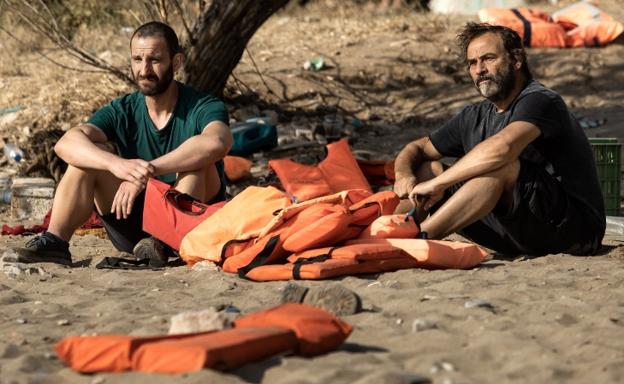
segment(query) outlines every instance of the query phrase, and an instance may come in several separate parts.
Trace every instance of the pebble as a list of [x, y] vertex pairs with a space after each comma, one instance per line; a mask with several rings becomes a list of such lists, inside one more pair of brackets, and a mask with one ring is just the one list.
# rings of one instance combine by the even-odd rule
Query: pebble
[[494, 306], [489, 302], [485, 300], [476, 298], [477, 299], [472, 299], [465, 302], [464, 305], [465, 308], [483, 308], [493, 310]]
[[39, 305], [43, 304], [43, 302], [38, 300], [37, 300], [32, 303], [35, 305]]
[[369, 288], [377, 285], [381, 285], [381, 282], [377, 281], [374, 282], [369, 284], [368, 283], [367, 288]]
[[438, 362], [434, 363], [430, 370], [431, 373], [438, 373], [442, 371], [449, 372], [454, 372], [455, 368], [452, 364], [448, 362], [442, 361], [443, 362]]
[[18, 256], [13, 250], [6, 250], [0, 258], [0, 267], [3, 273], [10, 278], [17, 278], [23, 276], [30, 276], [39, 275], [40, 280], [44, 281], [51, 276], [45, 269], [41, 267], [19, 262], [16, 261]]
[[434, 321], [426, 319], [420, 318], [418, 318], [413, 321], [412, 326], [412, 332], [414, 333], [427, 330], [434, 329], [438, 329], [437, 325]]
[[422, 301], [432, 300], [434, 300], [438, 299], [438, 296], [426, 294], [424, 296], [423, 294]]
[[48, 352], [45, 352], [43, 356], [45, 357], [43, 358], [50, 360], [54, 360], [56, 359], [56, 355], [52, 353]]
[[20, 318], [16, 319], [16, 322], [19, 324], [24, 324], [28, 323], [27, 319], [23, 318]]
[[397, 325], [401, 325], [403, 323], [403, 319], [399, 318], [396, 320], [396, 323]]
[[155, 292], [159, 292], [160, 290], [160, 288], [154, 288], [150, 291]]
[[213, 271], [218, 272], [220, 269], [218, 265], [211, 261], [206, 260], [199, 262], [195, 263], [191, 269], [194, 271]]
[[171, 325], [168, 333], [172, 334], [193, 333], [197, 332], [218, 331], [223, 330], [231, 327], [231, 320], [227, 313], [217, 311], [215, 308], [212, 307], [205, 310], [196, 312], [183, 312], [173, 316], [171, 319]]
[[67, 326], [71, 324], [69, 320], [65, 319], [62, 319], [57, 321], [57, 325], [62, 326]]
[[105, 382], [105, 378], [103, 377], [96, 377], [92, 379], [91, 384], [101, 384]]

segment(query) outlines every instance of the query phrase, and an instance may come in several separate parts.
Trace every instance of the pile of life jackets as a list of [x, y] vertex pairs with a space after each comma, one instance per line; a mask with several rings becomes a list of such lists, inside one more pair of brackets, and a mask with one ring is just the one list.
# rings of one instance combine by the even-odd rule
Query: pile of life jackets
[[272, 356], [289, 352], [304, 356], [316, 356], [334, 350], [342, 344], [352, 331], [352, 327], [344, 321], [321, 309], [302, 304], [288, 303], [271, 309], [244, 316], [234, 321], [234, 327], [223, 331], [144, 337], [120, 335], [74, 336], [65, 337], [55, 346], [55, 350], [60, 359], [75, 371], [86, 373], [132, 371], [150, 373], [166, 373], [171, 374], [201, 370], [207, 368], [222, 370], [231, 369]]
[[604, 46], [616, 40], [624, 31], [624, 26], [615, 20], [608, 14], [602, 11], [590, 2], [582, 1], [564, 8], [550, 15], [535, 9], [521, 7], [509, 9], [501, 8], [483, 8], [478, 13], [478, 17], [482, 22], [509, 27], [518, 33], [522, 39], [525, 47], [565, 48], [580, 47], [595, 47]]
[[399, 202], [398, 196], [392, 191], [373, 193], [344, 140], [328, 145], [328, 156], [316, 166], [301, 165], [289, 160], [272, 161], [270, 165], [277, 173], [286, 191], [281, 191], [273, 187], [248, 187], [185, 235], [180, 246], [180, 256], [189, 265], [206, 260], [219, 264], [223, 270], [256, 281], [303, 279], [320, 279], [363, 273], [375, 273], [415, 267], [436, 268], [471, 268], [483, 261], [488, 254], [476, 245], [466, 243], [417, 239], [420, 229], [412, 216], [394, 215], [394, 211]]

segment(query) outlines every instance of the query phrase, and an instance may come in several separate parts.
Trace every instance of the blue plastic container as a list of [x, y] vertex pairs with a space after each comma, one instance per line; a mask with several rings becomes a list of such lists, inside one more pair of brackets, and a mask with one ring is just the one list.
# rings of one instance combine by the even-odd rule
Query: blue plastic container
[[248, 119], [246, 122], [234, 124], [231, 129], [233, 137], [233, 145], [229, 153], [238, 156], [246, 156], [262, 150], [269, 150], [277, 146], [277, 130], [276, 126], [265, 123], [263, 119], [259, 118]]

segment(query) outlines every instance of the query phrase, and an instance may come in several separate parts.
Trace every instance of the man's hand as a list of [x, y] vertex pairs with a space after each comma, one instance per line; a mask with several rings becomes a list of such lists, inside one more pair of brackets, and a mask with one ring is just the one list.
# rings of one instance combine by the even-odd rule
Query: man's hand
[[110, 164], [109, 169], [110, 172], [119, 179], [133, 183], [136, 187], [143, 188], [147, 182], [148, 178], [152, 177], [154, 172], [154, 167], [147, 161], [140, 159], [128, 159], [118, 158]]
[[122, 218], [126, 219], [129, 215], [133, 207], [134, 202], [139, 193], [143, 190], [144, 187], [140, 187], [132, 182], [127, 181], [123, 181], [120, 185], [117, 191], [111, 206], [111, 213], [115, 213], [118, 220]]
[[438, 184], [435, 178], [418, 184], [409, 192], [409, 199], [411, 200], [415, 207], [419, 207], [428, 212], [431, 208], [434, 205], [443, 198], [444, 194], [445, 188]]
[[417, 179], [413, 176], [408, 176], [406, 177], [400, 177], [395, 180], [394, 187], [394, 191], [400, 199], [404, 199], [408, 197], [410, 193], [414, 188], [417, 184]]

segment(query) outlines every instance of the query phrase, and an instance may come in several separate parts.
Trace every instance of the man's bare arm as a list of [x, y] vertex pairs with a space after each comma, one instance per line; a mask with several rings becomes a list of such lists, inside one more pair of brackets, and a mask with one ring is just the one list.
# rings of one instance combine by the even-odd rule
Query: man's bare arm
[[394, 188], [395, 193], [401, 197], [406, 197], [418, 182], [415, 175], [415, 170], [419, 168], [425, 161], [432, 161], [439, 160], [442, 156], [435, 148], [428, 137], [425, 137], [414, 141], [405, 146], [398, 155], [395, 161], [395, 176], [396, 180]]
[[540, 136], [541, 132], [538, 127], [530, 123], [521, 121], [517, 121], [510, 124], [498, 133], [485, 140], [476, 146], [450, 168], [434, 179], [436, 183], [444, 189], [458, 182], [463, 181], [491, 172], [516, 160], [524, 149], [533, 141]]
[[231, 133], [227, 125], [220, 121], [213, 121], [206, 126], [200, 135], [194, 136], [185, 141], [176, 149], [150, 162], [154, 167], [154, 175], [159, 175], [197, 170], [204, 167], [210, 163], [214, 163], [223, 158], [229, 152], [233, 141]]
[[147, 161], [140, 159], [124, 159], [102, 148], [107, 141], [107, 138], [103, 131], [91, 124], [82, 124], [66, 132], [55, 146], [55, 151], [60, 158], [70, 165], [78, 168], [102, 170], [109, 171], [119, 179], [131, 182], [139, 186], [144, 186], [147, 178], [151, 176], [153, 172], [153, 168]]

